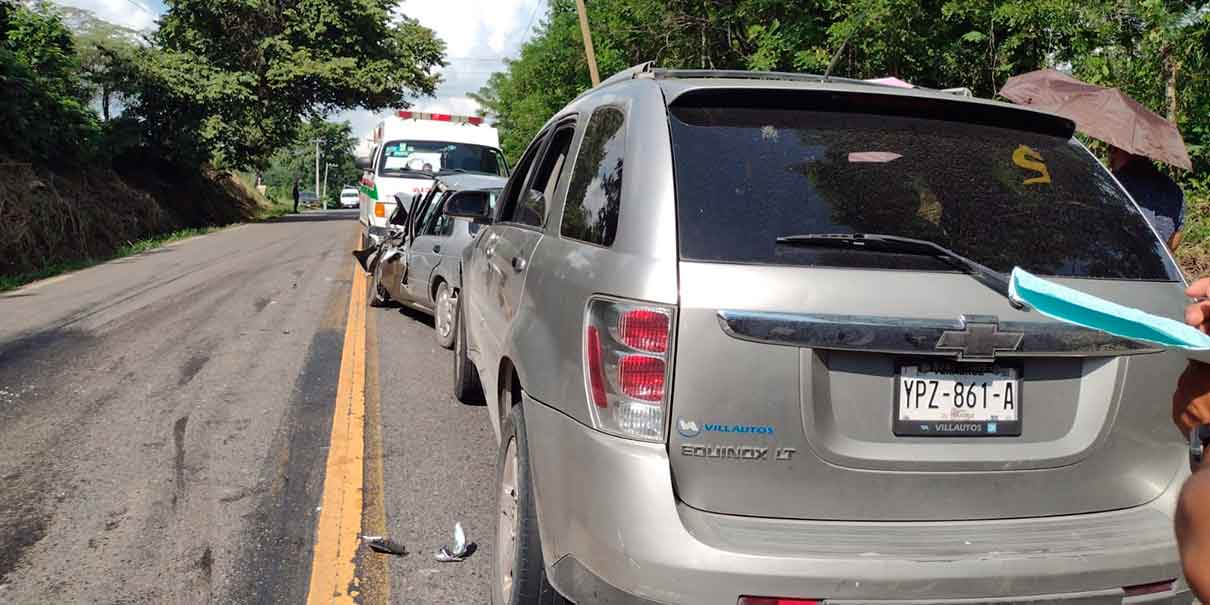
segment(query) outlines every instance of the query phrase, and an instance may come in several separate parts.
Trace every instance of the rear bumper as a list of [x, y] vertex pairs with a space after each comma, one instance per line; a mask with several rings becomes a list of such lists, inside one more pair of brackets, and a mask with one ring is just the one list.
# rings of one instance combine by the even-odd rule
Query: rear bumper
[[864, 602], [1077, 602], [1083, 604], [1189, 603], [1190, 595], [1180, 580], [1174, 591], [1124, 599], [1122, 588], [1180, 577], [1180, 568], [1170, 523], [1182, 472], [1156, 501], [1134, 509], [1101, 514], [1022, 520], [948, 523], [844, 523], [752, 518], [706, 513], [677, 503], [665, 446], [615, 438], [593, 430], [526, 395], [524, 405], [542, 545], [550, 579], [559, 591], [576, 602], [735, 605], [741, 595], [776, 596]]

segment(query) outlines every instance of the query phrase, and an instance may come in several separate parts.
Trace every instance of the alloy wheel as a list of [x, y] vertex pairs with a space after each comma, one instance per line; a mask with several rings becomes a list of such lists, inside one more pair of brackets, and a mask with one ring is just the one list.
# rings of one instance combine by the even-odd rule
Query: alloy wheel
[[453, 329], [453, 310], [452, 299], [448, 285], [443, 282], [437, 291], [436, 312], [436, 329], [441, 338], [447, 342]]
[[519, 517], [519, 511], [517, 487], [518, 465], [515, 439], [511, 439], [506, 450], [498, 497], [498, 511], [496, 545], [496, 564], [498, 568], [496, 576], [499, 580], [498, 588], [501, 596], [500, 603], [509, 603], [512, 595], [517, 544], [517, 536]]

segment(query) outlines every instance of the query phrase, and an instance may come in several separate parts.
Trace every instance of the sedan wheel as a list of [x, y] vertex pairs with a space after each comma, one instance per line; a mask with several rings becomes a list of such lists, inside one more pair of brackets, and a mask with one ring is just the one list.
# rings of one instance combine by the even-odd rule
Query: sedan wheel
[[495, 550], [497, 554], [496, 558], [499, 598], [498, 603], [511, 603], [513, 594], [514, 571], [516, 567], [517, 537], [518, 524], [517, 465], [516, 440], [511, 438], [505, 453], [499, 485], [497, 531]]
[[456, 300], [453, 295], [452, 290], [446, 282], [442, 282], [438, 287], [435, 304], [435, 327], [436, 339], [439, 345], [447, 349], [453, 348], [456, 335], [456, 326], [457, 318], [455, 314]]
[[390, 299], [390, 295], [382, 283], [382, 270], [383, 264], [380, 260], [375, 266], [372, 278], [370, 300], [370, 305], [374, 307], [379, 307], [386, 306]]

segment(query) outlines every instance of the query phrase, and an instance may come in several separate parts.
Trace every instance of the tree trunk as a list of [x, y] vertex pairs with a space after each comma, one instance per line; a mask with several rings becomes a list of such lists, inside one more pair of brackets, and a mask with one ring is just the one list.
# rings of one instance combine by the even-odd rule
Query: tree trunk
[[103, 121], [107, 122], [110, 121], [110, 102], [111, 92], [107, 86], [103, 86], [102, 89], [101, 106]]
[[1182, 64], [1180, 60], [1173, 57], [1170, 49], [1167, 63], [1168, 71], [1166, 81], [1166, 89], [1167, 119], [1175, 125], [1178, 125], [1179, 113], [1179, 101], [1177, 87], [1177, 81]]

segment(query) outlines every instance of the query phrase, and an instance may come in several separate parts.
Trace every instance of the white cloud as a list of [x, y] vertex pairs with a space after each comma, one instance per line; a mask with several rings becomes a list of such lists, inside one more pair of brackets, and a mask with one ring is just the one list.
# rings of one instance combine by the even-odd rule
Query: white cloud
[[404, 0], [401, 12], [433, 30], [446, 44], [447, 66], [440, 70], [443, 80], [437, 91], [435, 99], [419, 99], [415, 101], [418, 110], [431, 106], [437, 111], [472, 115], [479, 105], [467, 97], [465, 93], [478, 91], [486, 82], [491, 73], [503, 69], [505, 57], [517, 57], [521, 44], [527, 39], [546, 8], [546, 0]]
[[475, 56], [475, 51], [488, 50], [493, 56], [514, 49], [537, 3], [543, 0], [405, 0], [401, 7], [401, 13], [418, 20], [421, 24], [434, 30], [446, 43], [448, 57], [460, 57]]
[[91, 11], [99, 18], [114, 24], [141, 31], [154, 29], [158, 18], [163, 9], [161, 5], [157, 2], [149, 6], [145, 0], [56, 0], [61, 4]]

